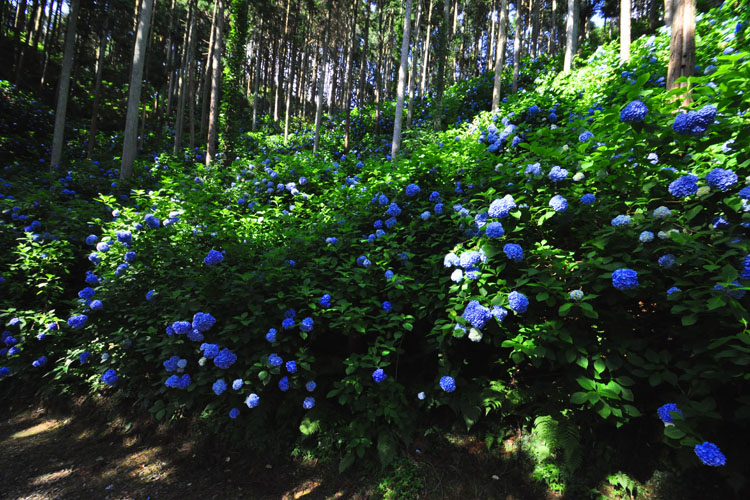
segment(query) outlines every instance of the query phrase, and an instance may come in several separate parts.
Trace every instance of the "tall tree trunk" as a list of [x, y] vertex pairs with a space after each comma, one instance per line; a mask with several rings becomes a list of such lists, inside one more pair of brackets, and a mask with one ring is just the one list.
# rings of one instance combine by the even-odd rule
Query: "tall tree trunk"
[[429, 57], [430, 49], [430, 40], [432, 28], [432, 24], [431, 20], [434, 7], [434, 0], [429, 0], [427, 26], [423, 51], [421, 82], [420, 95], [424, 96], [426, 92]]
[[400, 63], [398, 81], [396, 95], [396, 105], [391, 154], [394, 161], [400, 149], [401, 141], [402, 118], [403, 114], [405, 88], [407, 75], [408, 55], [409, 51], [411, 14], [412, 0], [406, 0], [401, 51], [400, 56]]
[[100, 98], [103, 69], [105, 56], [108, 31], [108, 20], [109, 16], [106, 12], [103, 29], [100, 35], [99, 44], [97, 48], [97, 53], [96, 72], [94, 94], [92, 106], [87, 153], [88, 158], [92, 158], [93, 152], [96, 145], [96, 139], [98, 112], [99, 102]]
[[153, 0], [142, 0], [134, 50], [129, 88], [129, 94], [125, 128], [123, 136], [123, 149], [121, 161], [120, 178], [125, 179], [132, 175], [132, 170], [137, 151], [138, 116], [143, 72], [153, 5]]
[[292, 96], [294, 89], [294, 79], [297, 72], [297, 43], [296, 36], [292, 43], [291, 54], [291, 62], [289, 74], [287, 79], [285, 95], [286, 95], [284, 125], [284, 143], [286, 144], [288, 140], [289, 126], [290, 117], [292, 102]]
[[[681, 77], [689, 77], [694, 74], [695, 58], [695, 7], [694, 0], [674, 0], [670, 42], [670, 57], [667, 72], [666, 89], [671, 90], [675, 88], [690, 86], [687, 82], [678, 83], [675, 81]], [[689, 89], [684, 98], [684, 104], [688, 105], [692, 101]]]
[[345, 120], [345, 154], [348, 154], [350, 146], [350, 135], [351, 115], [352, 99], [353, 61], [353, 53], [356, 42], [357, 21], [359, 8], [359, 0], [354, 0], [352, 12], [352, 28], [347, 59], [349, 61], [346, 68], [346, 83], [344, 95], [344, 106], [346, 111]]
[[[46, 79], [47, 70], [51, 52], [53, 51], [56, 44], [60, 22], [62, 1], [58, 1], [53, 23], [52, 21], [52, 30], [47, 30], [48, 35], [45, 42], [44, 49], [45, 55], [40, 82], [40, 90], [44, 90]], [[50, 16], [50, 20], [52, 20], [52, 16]]]
[[543, 0], [531, 0], [532, 6], [531, 22], [532, 26], [531, 41], [531, 57], [535, 59], [538, 55], [539, 38], [540, 16], [540, 6]]
[[383, 63], [385, 39], [382, 20], [383, 18], [384, 9], [382, 6], [379, 10], [378, 23], [379, 32], [378, 43], [378, 57], [377, 64], [374, 70], [374, 75], [376, 110], [375, 131], [376, 135], [380, 133], [381, 110], [382, 88], [385, 71], [383, 69]]
[[314, 138], [313, 153], [317, 153], [319, 144], [320, 134], [320, 129], [322, 121], [323, 98], [325, 79], [325, 69], [327, 64], [328, 42], [330, 27], [331, 4], [333, 0], [327, 0], [326, 5], [326, 19], [323, 38], [322, 57], [318, 74], [318, 84], [316, 110], [315, 121], [315, 133]]
[[666, 28], [671, 28], [673, 24], [673, 18], [674, 14], [677, 9], [677, 5], [679, 4], [681, 0], [664, 0], [664, 20]]
[[212, 73], [212, 51], [215, 43], [216, 21], [218, 1], [214, 2], [209, 42], [207, 50], [206, 58], [201, 86], [201, 116], [199, 134], [202, 138], [205, 133], [208, 120], [208, 114], [210, 97], [209, 94], [210, 81]]
[[185, 107], [187, 96], [188, 83], [190, 76], [189, 67], [192, 63], [192, 53], [194, 33], [194, 2], [190, 1], [188, 8], [187, 28], [185, 38], [183, 41], [183, 55], [180, 72], [179, 83], [179, 93], [177, 109], [177, 114], [175, 122], [175, 136], [173, 149], [173, 153], [176, 154], [182, 149], [182, 143], [184, 124]]
[[334, 49], [335, 60], [332, 69], [330, 82], [329, 105], [329, 113], [332, 117], [336, 112], [336, 96], [339, 78], [338, 77], [339, 72], [340, 68], [340, 64], [341, 58], [339, 54], [338, 48]]
[[513, 53], [513, 71], [512, 92], [515, 93], [518, 91], [518, 81], [520, 68], [521, 48], [521, 33], [523, 30], [523, 22], [524, 0], [516, 0], [516, 14], [515, 31]]
[[34, 33], [31, 46], [32, 46], [34, 51], [38, 50], [39, 37], [40, 37], [42, 31], [42, 27], [44, 23], [44, 16], [47, 4], [47, 0], [42, 0], [38, 10], [34, 27]]
[[449, 43], [448, 36], [448, 31], [450, 27], [450, 0], [444, 0], [443, 13], [442, 22], [438, 32], [438, 60], [435, 104], [433, 108], [433, 127], [436, 131], [441, 129], [443, 106], [443, 96], [444, 92], [446, 63]]
[[68, 23], [65, 40], [65, 44], [63, 60], [58, 87], [57, 105], [55, 109], [55, 120], [50, 168], [57, 166], [61, 162], [67, 104], [70, 84], [70, 77], [72, 69], [75, 50], [75, 42], [77, 22], [79, 10], [79, 0], [71, 0], [70, 9], [68, 16]]
[[205, 162], [208, 167], [213, 160], [216, 153], [219, 120], [219, 105], [221, 86], [221, 54], [222, 50], [225, 0], [216, 0], [217, 4], [216, 27], [215, 31], [214, 44], [211, 51], [212, 55], [212, 64], [211, 93], [208, 126], [207, 148]]
[[369, 49], [369, 27], [370, 17], [369, 6], [365, 5], [365, 18], [364, 39], [364, 43], [360, 65], [359, 84], [357, 94], [357, 106], [361, 108], [365, 98], [365, 80], [367, 72], [367, 61]]
[[254, 79], [253, 102], [253, 111], [252, 126], [251, 130], [254, 132], [257, 128], [257, 123], [259, 100], [259, 90], [260, 70], [262, 59], [260, 49], [261, 31], [263, 22], [261, 18], [255, 34], [255, 58]]
[[174, 61], [175, 55], [175, 43], [172, 37], [172, 34], [174, 30], [175, 4], [175, 0], [171, 0], [171, 5], [168, 29], [167, 46], [167, 55], [168, 87], [166, 113], [166, 119], [169, 120], [171, 114], [175, 84], [175, 74], [176, 74]]
[[408, 98], [407, 127], [411, 127], [415, 97], [415, 91], [417, 84], [418, 73], [417, 69], [419, 37], [422, 9], [422, 0], [417, 0], [417, 12], [415, 21], [415, 25], [412, 38], [414, 39], [412, 50], [412, 66], [409, 75]]
[[573, 58], [577, 50], [578, 30], [578, 5], [577, 0], [568, 0], [568, 9], [566, 27], [566, 44], [563, 71], [568, 72], [571, 70]]
[[626, 62], [630, 57], [631, 31], [631, 0], [620, 0], [620, 57], [621, 63]]
[[499, 16], [498, 36], [496, 46], [495, 74], [494, 81], [492, 103], [492, 112], [496, 113], [498, 109], [501, 96], [501, 86], [502, 74], [504, 66], [504, 57], [507, 35], [508, 0], [501, 0]]

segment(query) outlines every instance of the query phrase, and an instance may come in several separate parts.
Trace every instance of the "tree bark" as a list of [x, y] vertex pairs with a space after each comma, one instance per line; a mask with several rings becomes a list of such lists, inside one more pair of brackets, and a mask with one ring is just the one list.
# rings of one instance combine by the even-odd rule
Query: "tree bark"
[[369, 26], [370, 18], [369, 5], [365, 5], [365, 18], [364, 39], [364, 43], [360, 65], [359, 85], [357, 93], [357, 103], [358, 107], [361, 107], [365, 98], [365, 80], [367, 72], [367, 60], [369, 49]]
[[448, 34], [447, 32], [450, 27], [450, 0], [444, 0], [442, 24], [439, 29], [438, 34], [438, 59], [435, 106], [433, 109], [433, 127], [436, 131], [441, 129], [443, 104], [443, 98], [445, 82], [445, 71], [448, 48]]
[[326, 5], [326, 21], [324, 30], [322, 59], [318, 73], [318, 85], [316, 109], [315, 122], [315, 133], [314, 138], [313, 153], [317, 153], [319, 144], [320, 130], [322, 119], [323, 99], [325, 79], [325, 70], [327, 63], [328, 41], [330, 26], [331, 0], [327, 0]]
[[352, 91], [353, 69], [354, 64], [353, 59], [354, 55], [353, 53], [356, 40], [357, 23], [359, 7], [359, 0], [354, 0], [352, 12], [352, 28], [348, 53], [347, 59], [349, 62], [346, 69], [347, 73], [343, 104], [346, 110], [345, 121], [345, 145], [344, 143], [345, 154], [348, 154], [350, 146], [350, 127], [351, 123]]
[[206, 152], [205, 165], [210, 165], [214, 158], [216, 153], [218, 130], [219, 106], [221, 86], [221, 54], [222, 50], [225, 0], [216, 0], [217, 4], [216, 27], [214, 42], [212, 49], [212, 78], [211, 93], [208, 126], [207, 148]]
[[523, 30], [523, 22], [524, 0], [516, 0], [516, 4], [517, 10], [515, 26], [514, 46], [513, 53], [513, 71], [512, 92], [515, 93], [518, 91], [518, 81], [520, 69], [521, 47], [521, 33]]
[[260, 50], [261, 30], [263, 22], [261, 18], [259, 22], [258, 28], [255, 35], [255, 58], [254, 79], [253, 102], [253, 114], [251, 131], [255, 132], [257, 128], [257, 123], [259, 100], [259, 82], [260, 78], [261, 56]]
[[104, 61], [105, 57], [107, 36], [108, 32], [108, 15], [105, 14], [104, 26], [100, 36], [99, 44], [97, 48], [97, 53], [96, 72], [94, 93], [89, 131], [89, 135], [87, 151], [88, 158], [92, 158], [93, 151], [96, 146], [96, 139], [98, 111], [100, 96]]
[[620, 5], [620, 59], [621, 63], [626, 62], [630, 57], [631, 31], [631, 0], [621, 0]]
[[571, 70], [573, 58], [577, 50], [578, 30], [578, 4], [577, 0], [568, 0], [568, 10], [566, 28], [566, 45], [563, 69], [564, 72], [568, 72]]
[[540, 5], [543, 0], [531, 0], [532, 3], [531, 16], [532, 31], [531, 36], [531, 57], [535, 59], [538, 55], [538, 47], [539, 43], [538, 40], [539, 36], [540, 16]]
[[394, 125], [392, 142], [391, 155], [392, 159], [395, 159], [400, 149], [401, 141], [401, 135], [404, 99], [407, 71], [410, 36], [410, 29], [412, 0], [406, 0], [401, 51], [400, 56], [400, 63], [398, 81], [396, 95], [396, 105]]
[[71, 0], [70, 9], [68, 17], [68, 23], [65, 40], [65, 47], [58, 88], [57, 105], [55, 109], [55, 120], [50, 168], [53, 168], [60, 163], [64, 138], [64, 133], [67, 103], [70, 85], [70, 77], [72, 69], [75, 50], [75, 42], [77, 22], [79, 10], [79, 0]]
[[208, 48], [207, 49], [206, 60], [202, 77], [201, 90], [201, 116], [199, 134], [202, 138], [205, 132], [208, 119], [209, 97], [208, 91], [210, 78], [212, 74], [212, 50], [214, 43], [218, 2], [214, 2], [211, 26]]
[[434, 6], [433, 0], [429, 0], [427, 26], [423, 51], [422, 71], [421, 82], [420, 95], [424, 96], [426, 91], [427, 81], [428, 67], [430, 48], [430, 40], [432, 28], [431, 19]]
[[153, 5], [153, 0], [142, 0], [132, 64], [125, 129], [123, 137], [123, 149], [121, 161], [120, 178], [125, 179], [132, 175], [132, 169], [137, 150], [138, 115], [144, 65]]
[[[675, 81], [681, 77], [689, 77], [694, 74], [695, 60], [695, 7], [694, 0], [674, 0], [670, 42], [670, 55], [667, 73], [666, 90], [682, 87], [689, 87], [687, 82], [678, 83]], [[689, 89], [684, 96], [684, 104], [688, 106], [692, 101]]]
[[188, 6], [187, 30], [183, 44], [183, 55], [180, 72], [179, 83], [179, 93], [177, 109], [177, 114], [175, 122], [175, 136], [173, 148], [173, 153], [176, 154], [182, 149], [182, 143], [184, 124], [185, 107], [187, 96], [188, 83], [190, 76], [189, 67], [192, 63], [192, 53], [194, 33], [194, 3], [192, 0]]
[[499, 16], [498, 36], [496, 46], [495, 72], [492, 102], [492, 113], [497, 112], [501, 96], [501, 82], [504, 63], [504, 57], [507, 35], [508, 0], [501, 0]]
[[415, 97], [415, 92], [417, 84], [418, 73], [417, 69], [418, 55], [419, 35], [421, 24], [422, 4], [422, 0], [417, 0], [418, 4], [414, 30], [412, 37], [414, 40], [412, 51], [412, 66], [409, 75], [408, 98], [407, 127], [410, 127], [412, 121]]

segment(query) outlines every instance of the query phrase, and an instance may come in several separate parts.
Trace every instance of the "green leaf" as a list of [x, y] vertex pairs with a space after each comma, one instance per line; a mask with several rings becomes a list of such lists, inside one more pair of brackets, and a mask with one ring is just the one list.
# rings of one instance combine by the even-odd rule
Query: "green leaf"
[[692, 220], [696, 215], [702, 211], [703, 207], [702, 205], [697, 205], [686, 213], [684, 218], [688, 221]]
[[320, 424], [318, 420], [310, 420], [309, 417], [305, 417], [302, 421], [299, 427], [301, 433], [306, 436], [309, 436], [317, 432], [320, 428]]
[[584, 356], [580, 356], [576, 361], [576, 363], [584, 369], [588, 367], [589, 362], [588, 358]]
[[571, 404], [575, 404], [577, 405], [582, 404], [586, 402], [588, 398], [587, 393], [583, 392], [577, 392], [572, 394], [570, 401]]
[[568, 315], [570, 311], [573, 306], [573, 303], [569, 302], [567, 302], [560, 306], [558, 310], [558, 314], [563, 317]]
[[594, 389], [596, 385], [594, 381], [590, 379], [583, 377], [578, 377], [576, 380], [580, 386], [584, 389], [588, 391], [590, 391]]
[[597, 373], [600, 374], [605, 370], [606, 366], [604, 361], [600, 359], [597, 359], [594, 363], [594, 368]]
[[664, 429], [664, 435], [670, 438], [677, 440], [682, 439], [686, 435], [684, 431], [681, 430], [677, 427], [673, 425], [667, 425]]
[[681, 317], [681, 322], [683, 326], [690, 326], [696, 323], [697, 321], [697, 314], [694, 313], [689, 315]]

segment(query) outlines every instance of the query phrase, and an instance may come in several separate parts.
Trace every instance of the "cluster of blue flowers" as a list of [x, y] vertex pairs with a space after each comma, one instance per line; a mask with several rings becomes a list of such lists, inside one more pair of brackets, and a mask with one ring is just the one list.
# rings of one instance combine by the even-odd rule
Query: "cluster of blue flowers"
[[707, 105], [696, 111], [691, 110], [685, 113], [681, 113], [676, 116], [673, 125], [673, 129], [679, 134], [694, 137], [700, 137], [704, 135], [709, 125], [713, 123], [715, 119], [717, 111], [716, 107], [711, 105]]

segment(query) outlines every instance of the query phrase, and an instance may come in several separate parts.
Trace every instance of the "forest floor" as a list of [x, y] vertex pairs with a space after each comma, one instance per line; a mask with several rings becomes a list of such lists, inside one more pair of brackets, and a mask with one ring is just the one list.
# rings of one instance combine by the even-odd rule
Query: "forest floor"
[[[9, 400], [0, 419], [0, 500], [53, 500], [85, 499], [126, 500], [192, 499], [311, 500], [420, 499], [503, 500], [554, 499], [558, 497], [530, 479], [521, 464], [513, 460], [501, 460], [487, 451], [486, 445], [467, 435], [439, 443], [422, 443], [409, 454], [411, 464], [399, 475], [399, 469], [379, 473], [356, 467], [338, 475], [337, 463], [282, 457], [268, 457], [241, 450], [226, 450], [209, 441], [192, 438], [184, 432], [146, 422], [128, 422], [123, 416], [107, 420], [107, 412], [100, 412], [85, 398], [62, 406]], [[396, 484], [411, 491], [389, 495], [383, 484]]]

